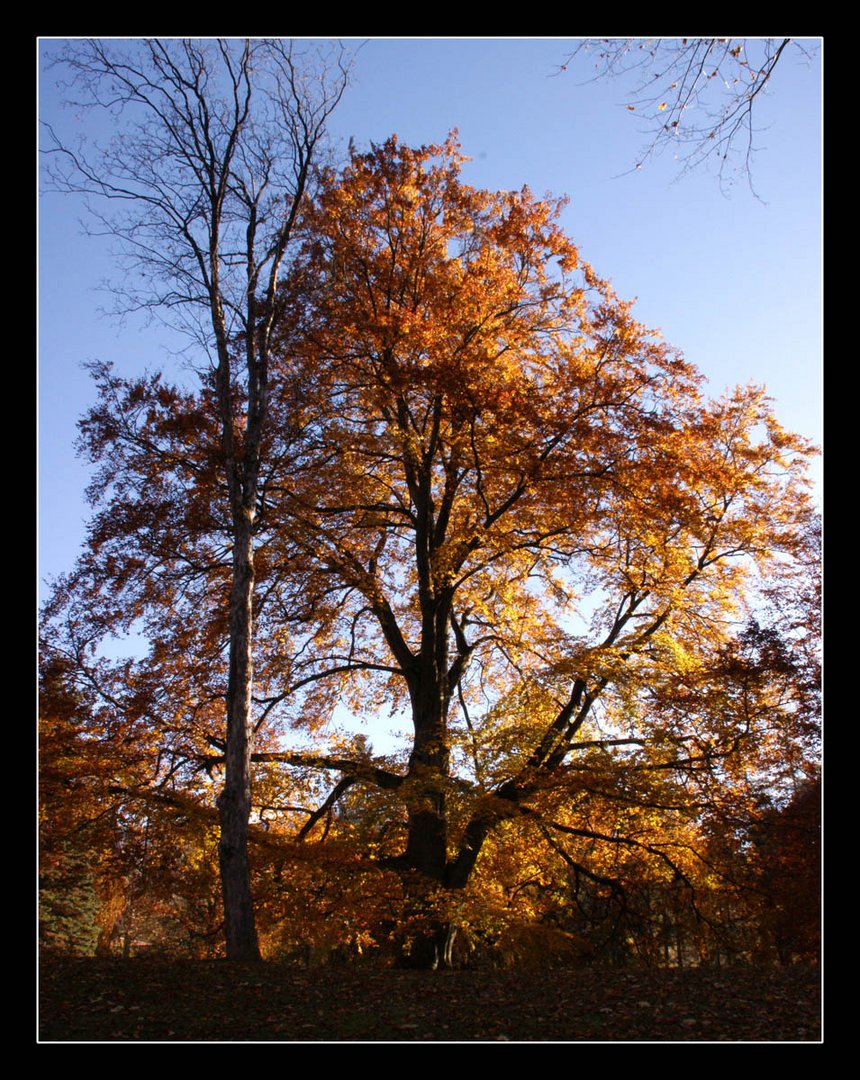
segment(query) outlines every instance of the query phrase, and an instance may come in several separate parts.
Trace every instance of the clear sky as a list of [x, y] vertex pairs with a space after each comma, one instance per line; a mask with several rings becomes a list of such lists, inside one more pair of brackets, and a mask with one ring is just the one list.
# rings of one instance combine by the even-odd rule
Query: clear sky
[[[822, 255], [821, 48], [811, 61], [787, 51], [775, 72], [770, 93], [760, 98], [754, 179], [759, 200], [740, 182], [726, 198], [713, 175], [702, 169], [677, 182], [677, 165], [668, 154], [631, 173], [643, 140], [629, 111], [629, 82], [590, 83], [588, 67], [557, 72], [575, 42], [566, 38], [448, 39], [369, 39], [358, 52], [351, 84], [329, 127], [342, 155], [351, 136], [359, 148], [394, 134], [414, 145], [440, 141], [455, 127], [470, 161], [464, 168], [464, 181], [488, 189], [520, 189], [525, 183], [535, 192], [570, 196], [562, 223], [588, 261], [627, 299], [637, 298], [636, 318], [661, 332], [708, 376], [712, 394], [738, 383], [765, 383], [784, 426], [822, 442]], [[116, 272], [108, 240], [82, 236], [80, 203], [70, 197], [47, 193], [39, 202], [39, 580], [70, 570], [84, 535], [86, 470], [74, 457], [75, 422], [95, 396], [81, 364], [90, 359], [112, 360], [124, 375], [165, 363], [171, 351], [183, 346], [165, 328], [129, 322], [121, 329], [98, 313], [107, 300], [97, 289]], [[43, 60], [59, 43], [40, 41], [40, 115], [67, 138], [88, 128], [67, 109]]]

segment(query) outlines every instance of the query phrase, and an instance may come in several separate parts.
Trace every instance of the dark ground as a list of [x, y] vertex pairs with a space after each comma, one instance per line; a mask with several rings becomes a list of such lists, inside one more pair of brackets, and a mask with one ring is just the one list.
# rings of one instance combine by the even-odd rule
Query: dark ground
[[574, 970], [417, 972], [370, 968], [328, 967], [310, 971], [272, 964], [248, 966], [202, 961], [45, 959], [40, 970], [39, 1041], [181, 1042], [186, 1041], [277, 1042], [379, 1041], [383, 1042], [690, 1041], [820, 1042], [820, 971], [804, 967], [634, 970], [589, 966]]

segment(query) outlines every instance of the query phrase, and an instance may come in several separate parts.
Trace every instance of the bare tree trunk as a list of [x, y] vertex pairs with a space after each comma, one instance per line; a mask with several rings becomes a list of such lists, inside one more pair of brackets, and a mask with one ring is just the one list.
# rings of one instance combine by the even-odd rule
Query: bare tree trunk
[[406, 850], [406, 863], [412, 869], [438, 884], [444, 883], [447, 857], [447, 825], [445, 788], [449, 772], [449, 752], [446, 745], [444, 728], [438, 723], [418, 730], [410, 761], [409, 774], [416, 787], [409, 814]]
[[235, 539], [233, 557], [233, 580], [230, 603], [230, 647], [227, 704], [227, 725], [225, 786], [218, 800], [221, 828], [219, 854], [224, 912], [227, 959], [243, 961], [260, 960], [251, 891], [247, 838], [251, 806], [251, 754], [252, 744], [251, 699], [253, 680], [252, 648], [254, 571], [251, 528], [249, 523]]
[[447, 726], [450, 697], [447, 628], [450, 599], [425, 596], [422, 644], [417, 675], [410, 686], [415, 736], [409, 763], [409, 776], [413, 791], [410, 801], [404, 862], [408, 869], [404, 881], [406, 894], [407, 922], [418, 923], [418, 934], [409, 934], [400, 953], [403, 966], [434, 970], [447, 965], [451, 950], [447, 947], [450, 929], [446, 913], [439, 906], [439, 890], [446, 888], [448, 829], [446, 799], [450, 773], [450, 752]]

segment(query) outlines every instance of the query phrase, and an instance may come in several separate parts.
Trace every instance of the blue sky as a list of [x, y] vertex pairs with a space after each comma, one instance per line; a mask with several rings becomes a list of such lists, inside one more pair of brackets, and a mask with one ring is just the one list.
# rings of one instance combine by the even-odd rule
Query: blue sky
[[[760, 98], [754, 179], [760, 200], [741, 182], [725, 198], [714, 176], [701, 169], [678, 182], [676, 164], [668, 154], [631, 173], [643, 141], [628, 110], [629, 82], [588, 83], [588, 67], [557, 70], [575, 43], [573, 39], [369, 39], [357, 54], [352, 83], [330, 124], [331, 135], [343, 155], [350, 136], [360, 148], [394, 134], [413, 145], [440, 141], [455, 127], [471, 161], [463, 168], [465, 182], [492, 189], [529, 187], [535, 192], [570, 196], [562, 223], [588, 261], [627, 299], [637, 298], [636, 317], [661, 333], [707, 375], [713, 395], [736, 383], [765, 383], [784, 426], [822, 442], [822, 247], [821, 49], [811, 61], [787, 51], [774, 74], [771, 92]], [[98, 313], [108, 298], [97, 289], [117, 273], [108, 241], [81, 235], [82, 206], [74, 198], [48, 193], [39, 202], [39, 580], [70, 570], [84, 535], [86, 470], [74, 457], [75, 422], [94, 397], [82, 362], [111, 359], [123, 374], [163, 365], [182, 343], [162, 327], [129, 322], [121, 329]], [[59, 103], [54, 74], [40, 61], [40, 115], [67, 138], [89, 129]], [[41, 40], [40, 58], [60, 43]]]

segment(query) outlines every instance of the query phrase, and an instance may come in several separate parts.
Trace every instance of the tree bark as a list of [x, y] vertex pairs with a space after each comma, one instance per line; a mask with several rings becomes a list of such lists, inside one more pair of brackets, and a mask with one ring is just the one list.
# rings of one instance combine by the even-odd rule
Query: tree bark
[[415, 734], [408, 773], [414, 791], [410, 804], [405, 858], [408, 866], [437, 884], [444, 884], [447, 855], [446, 789], [450, 771], [450, 753], [447, 728], [450, 697], [448, 665], [448, 616], [451, 601], [446, 597], [434, 597], [425, 593], [422, 597], [423, 617], [422, 646], [415, 675], [410, 684], [414, 730]]
[[405, 856], [407, 865], [413, 870], [438, 884], [444, 883], [447, 854], [446, 797], [445, 789], [449, 768], [449, 753], [445, 742], [444, 731], [436, 724], [422, 727], [416, 737], [410, 761], [409, 776], [413, 786], [410, 802]]
[[233, 554], [233, 580], [230, 603], [230, 636], [227, 702], [227, 735], [225, 757], [225, 786], [218, 800], [221, 828], [219, 855], [225, 923], [226, 952], [228, 960], [255, 961], [260, 959], [251, 892], [248, 850], [248, 831], [251, 808], [251, 759], [252, 741], [251, 700], [253, 676], [252, 646], [254, 570], [251, 528], [249, 521], [236, 535]]
[[449, 965], [453, 940], [451, 926], [443, 911], [439, 911], [437, 892], [446, 886], [448, 836], [446, 799], [450, 773], [450, 753], [447, 724], [451, 691], [449, 683], [447, 630], [450, 605], [449, 596], [433, 596], [428, 588], [422, 597], [423, 617], [422, 649], [410, 685], [415, 736], [408, 769], [410, 788], [406, 846], [404, 854], [407, 921], [419, 924], [419, 932], [408, 936], [401, 949], [401, 963], [407, 967], [433, 970]]

